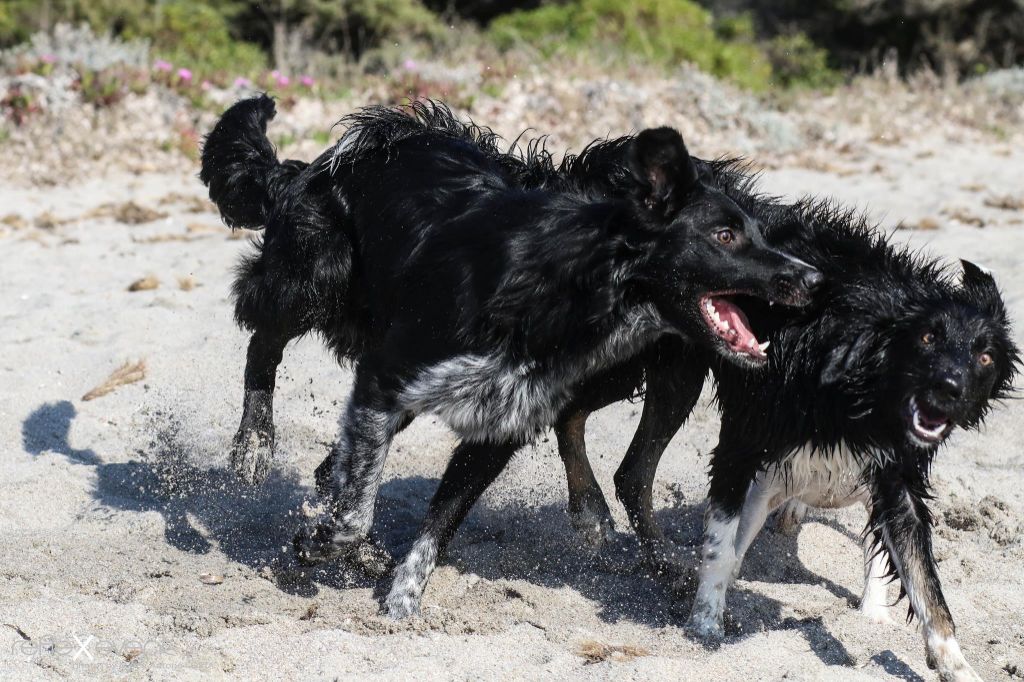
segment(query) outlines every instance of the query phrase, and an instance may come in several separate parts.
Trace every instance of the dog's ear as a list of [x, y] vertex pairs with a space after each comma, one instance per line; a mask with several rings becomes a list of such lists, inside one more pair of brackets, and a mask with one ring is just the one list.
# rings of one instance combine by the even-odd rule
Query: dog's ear
[[1006, 311], [1004, 302], [993, 277], [990, 272], [966, 260], [961, 260], [963, 268], [962, 286], [963, 290], [978, 307], [1002, 322], [1006, 320]]
[[873, 334], [864, 331], [851, 341], [843, 343], [833, 348], [826, 361], [819, 378], [820, 386], [833, 386], [849, 379], [865, 361], [873, 344]]
[[641, 199], [648, 208], [663, 215], [673, 207], [674, 199], [679, 200], [696, 184], [698, 177], [697, 168], [686, 147], [680, 134], [672, 128], [663, 127], [643, 130], [634, 140], [629, 157], [629, 169], [641, 188]]

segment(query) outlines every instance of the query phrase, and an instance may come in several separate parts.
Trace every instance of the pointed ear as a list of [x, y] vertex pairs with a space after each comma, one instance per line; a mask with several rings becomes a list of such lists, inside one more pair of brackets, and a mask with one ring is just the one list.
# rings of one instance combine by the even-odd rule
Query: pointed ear
[[643, 130], [634, 140], [629, 159], [629, 169], [641, 187], [641, 199], [649, 209], [664, 213], [672, 207], [674, 197], [677, 201], [696, 184], [698, 177], [696, 165], [688, 152], [680, 134], [672, 128], [663, 127]]
[[1002, 321], [1006, 319], [1006, 312], [1004, 302], [993, 277], [990, 272], [966, 260], [961, 260], [963, 268], [962, 289], [980, 308]]
[[835, 385], [848, 379], [867, 358], [875, 336], [867, 331], [859, 335], [851, 342], [841, 344], [832, 350], [820, 375], [819, 382], [822, 387]]

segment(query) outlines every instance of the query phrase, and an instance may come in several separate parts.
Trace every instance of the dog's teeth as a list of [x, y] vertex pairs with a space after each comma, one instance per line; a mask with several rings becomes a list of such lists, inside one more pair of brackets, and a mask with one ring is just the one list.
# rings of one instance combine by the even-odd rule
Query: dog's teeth
[[766, 341], [758, 345], [761, 352], [765, 352], [768, 348], [770, 344], [770, 341]]

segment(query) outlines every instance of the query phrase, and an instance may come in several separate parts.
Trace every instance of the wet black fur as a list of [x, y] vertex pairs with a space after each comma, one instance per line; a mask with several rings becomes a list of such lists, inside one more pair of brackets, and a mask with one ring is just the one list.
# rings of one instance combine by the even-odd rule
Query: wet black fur
[[[500, 153], [489, 130], [459, 122], [441, 105], [415, 105], [409, 114], [383, 108], [365, 109], [344, 120], [350, 130], [337, 145], [311, 164], [278, 164], [263, 136], [273, 108], [264, 97], [234, 105], [206, 140], [202, 177], [229, 224], [251, 227], [265, 215], [266, 232], [257, 252], [243, 261], [235, 284], [236, 318], [253, 333], [247, 362], [245, 408], [233, 458], [239, 473], [255, 483], [265, 477], [273, 444], [272, 399], [275, 368], [289, 338], [318, 331], [340, 359], [357, 360], [356, 382], [337, 448], [317, 471], [320, 490], [329, 494], [331, 517], [295, 539], [300, 558], [313, 561], [347, 550], [368, 532], [373, 500], [390, 439], [421, 410], [443, 413], [464, 439], [431, 507], [421, 539], [442, 549], [463, 515], [516, 449], [546, 427], [570, 395], [574, 381], [658, 334], [687, 336], [699, 347], [730, 353], [701, 317], [699, 300], [710, 291], [738, 289], [756, 297], [806, 304], [821, 274], [764, 243], [760, 225], [712, 180], [730, 167], [694, 163], [677, 132], [666, 128], [646, 130], [615, 150], [625, 152], [623, 171], [599, 185], [587, 181], [604, 147], [597, 146], [570, 160], [557, 172], [541, 145], [528, 145], [521, 153]], [[401, 592], [388, 603], [394, 615], [404, 615], [414, 604]], [[459, 362], [495, 362], [485, 371], [467, 372]], [[718, 239], [723, 227], [732, 230], [728, 241]], [[736, 362], [750, 362], [745, 354], [731, 353]], [[417, 564], [410, 575], [430, 574]]]

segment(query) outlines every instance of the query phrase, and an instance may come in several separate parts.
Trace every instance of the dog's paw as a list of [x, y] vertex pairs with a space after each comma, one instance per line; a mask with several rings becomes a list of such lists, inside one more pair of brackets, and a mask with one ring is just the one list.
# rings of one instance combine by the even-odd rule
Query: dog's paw
[[684, 589], [689, 590], [690, 586], [686, 579], [692, 571], [695, 559], [692, 552], [686, 551], [667, 539], [662, 538], [657, 540], [651, 540], [643, 543], [644, 557], [649, 568], [657, 576], [664, 576], [673, 582], [673, 591], [678, 594]]
[[255, 486], [261, 485], [267, 478], [270, 472], [274, 451], [274, 433], [272, 428], [268, 430], [251, 429], [247, 430], [239, 430], [234, 437], [230, 457], [231, 467], [239, 478], [247, 484]]
[[965, 659], [955, 638], [951, 637], [931, 636], [926, 639], [926, 660], [928, 667], [936, 671], [941, 682], [982, 682], [981, 679]]
[[685, 631], [690, 638], [697, 640], [706, 646], [713, 646], [719, 644], [724, 638], [724, 626], [723, 622], [713, 619], [695, 619], [692, 615], [685, 625]]
[[397, 621], [420, 614], [420, 601], [417, 596], [406, 591], [392, 589], [385, 601], [385, 610], [389, 619]]
[[570, 506], [568, 511], [571, 525], [583, 542], [587, 545], [595, 549], [603, 546], [615, 538], [615, 529], [609, 509], [602, 499], [598, 502], [589, 501], [576, 507]]
[[352, 541], [346, 542], [339, 538], [334, 525], [329, 522], [322, 521], [302, 527], [295, 535], [293, 541], [293, 547], [296, 559], [303, 565], [311, 566], [342, 556], [353, 549]]
[[886, 625], [897, 625], [898, 621], [892, 616], [891, 611], [886, 605], [878, 605], [868, 606], [862, 604], [858, 610], [862, 617], [873, 624]]
[[392, 570], [395, 564], [394, 559], [388, 551], [372, 538], [367, 538], [355, 546], [348, 554], [346, 561], [359, 567], [370, 577], [374, 579], [381, 579]]

